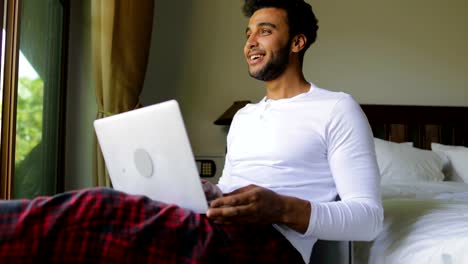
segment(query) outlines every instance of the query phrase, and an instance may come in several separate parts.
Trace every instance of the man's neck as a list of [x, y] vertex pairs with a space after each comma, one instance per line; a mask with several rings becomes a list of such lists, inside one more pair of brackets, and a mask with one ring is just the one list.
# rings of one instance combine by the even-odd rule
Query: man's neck
[[305, 79], [301, 71], [290, 71], [286, 70], [281, 76], [274, 80], [266, 82], [266, 97], [269, 99], [274, 99], [274, 100], [286, 98], [290, 98], [302, 93], [309, 91], [310, 85]]

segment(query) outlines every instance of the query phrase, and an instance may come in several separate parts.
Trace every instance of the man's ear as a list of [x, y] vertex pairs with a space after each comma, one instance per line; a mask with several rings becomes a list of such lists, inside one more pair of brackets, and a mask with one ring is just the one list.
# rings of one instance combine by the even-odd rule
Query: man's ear
[[305, 47], [307, 40], [306, 36], [302, 34], [297, 34], [293, 39], [291, 45], [291, 51], [294, 52], [298, 53]]

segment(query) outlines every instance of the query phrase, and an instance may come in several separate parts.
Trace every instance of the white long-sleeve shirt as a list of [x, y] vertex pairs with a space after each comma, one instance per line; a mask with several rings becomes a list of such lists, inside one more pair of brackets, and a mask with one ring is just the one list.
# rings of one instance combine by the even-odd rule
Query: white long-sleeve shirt
[[[383, 212], [380, 196], [380, 179], [376, 160], [372, 133], [366, 118], [360, 107], [350, 95], [340, 92], [334, 92], [319, 88], [312, 84], [310, 90], [291, 98], [272, 100], [262, 99], [259, 103], [247, 105], [236, 113], [229, 131], [227, 141], [227, 152], [224, 171], [217, 186], [225, 193], [252, 184], [264, 187], [283, 195], [292, 196], [309, 201], [312, 207], [308, 229], [304, 235], [284, 226], [274, 225], [291, 243], [301, 254], [305, 262], [308, 263], [313, 246], [317, 239], [333, 240], [372, 240], [382, 228]], [[338, 194], [341, 200], [335, 201]]]

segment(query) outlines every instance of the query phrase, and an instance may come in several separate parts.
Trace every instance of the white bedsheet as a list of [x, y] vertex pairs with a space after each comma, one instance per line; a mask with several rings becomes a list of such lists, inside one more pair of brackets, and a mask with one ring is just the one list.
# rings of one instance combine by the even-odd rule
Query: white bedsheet
[[450, 264], [463, 264], [468, 263], [468, 184], [448, 182], [413, 183], [395, 184], [383, 186], [382, 193], [385, 212], [384, 229], [373, 242], [354, 242], [354, 263], [361, 264], [367, 263], [376, 264], [412, 264], [417, 263]]
[[397, 198], [407, 198], [426, 199], [431, 198], [438, 199], [453, 200], [457, 200], [468, 201], [468, 184], [459, 182], [453, 182], [444, 181], [440, 182], [411, 182], [388, 184], [382, 186], [382, 199]]

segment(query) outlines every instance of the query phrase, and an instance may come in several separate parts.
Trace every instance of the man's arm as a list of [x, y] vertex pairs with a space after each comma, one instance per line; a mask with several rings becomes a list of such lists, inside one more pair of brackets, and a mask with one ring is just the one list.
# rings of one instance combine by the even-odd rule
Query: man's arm
[[333, 176], [336, 188], [341, 201], [320, 202], [314, 203], [309, 228], [306, 234], [323, 240], [373, 240], [381, 230], [383, 222], [383, 210], [380, 196], [380, 177], [375, 155], [372, 132], [365, 116], [360, 107], [350, 96], [346, 96], [336, 104], [330, 115], [330, 121], [327, 126], [326, 134], [327, 142], [327, 154], [330, 170]]
[[297, 198], [288, 196], [280, 195], [268, 189], [253, 185], [249, 185], [212, 201], [206, 215], [218, 223], [245, 223], [268, 224], [281, 224], [286, 226], [301, 233], [305, 233], [308, 229], [311, 210], [311, 204], [307, 201]]

